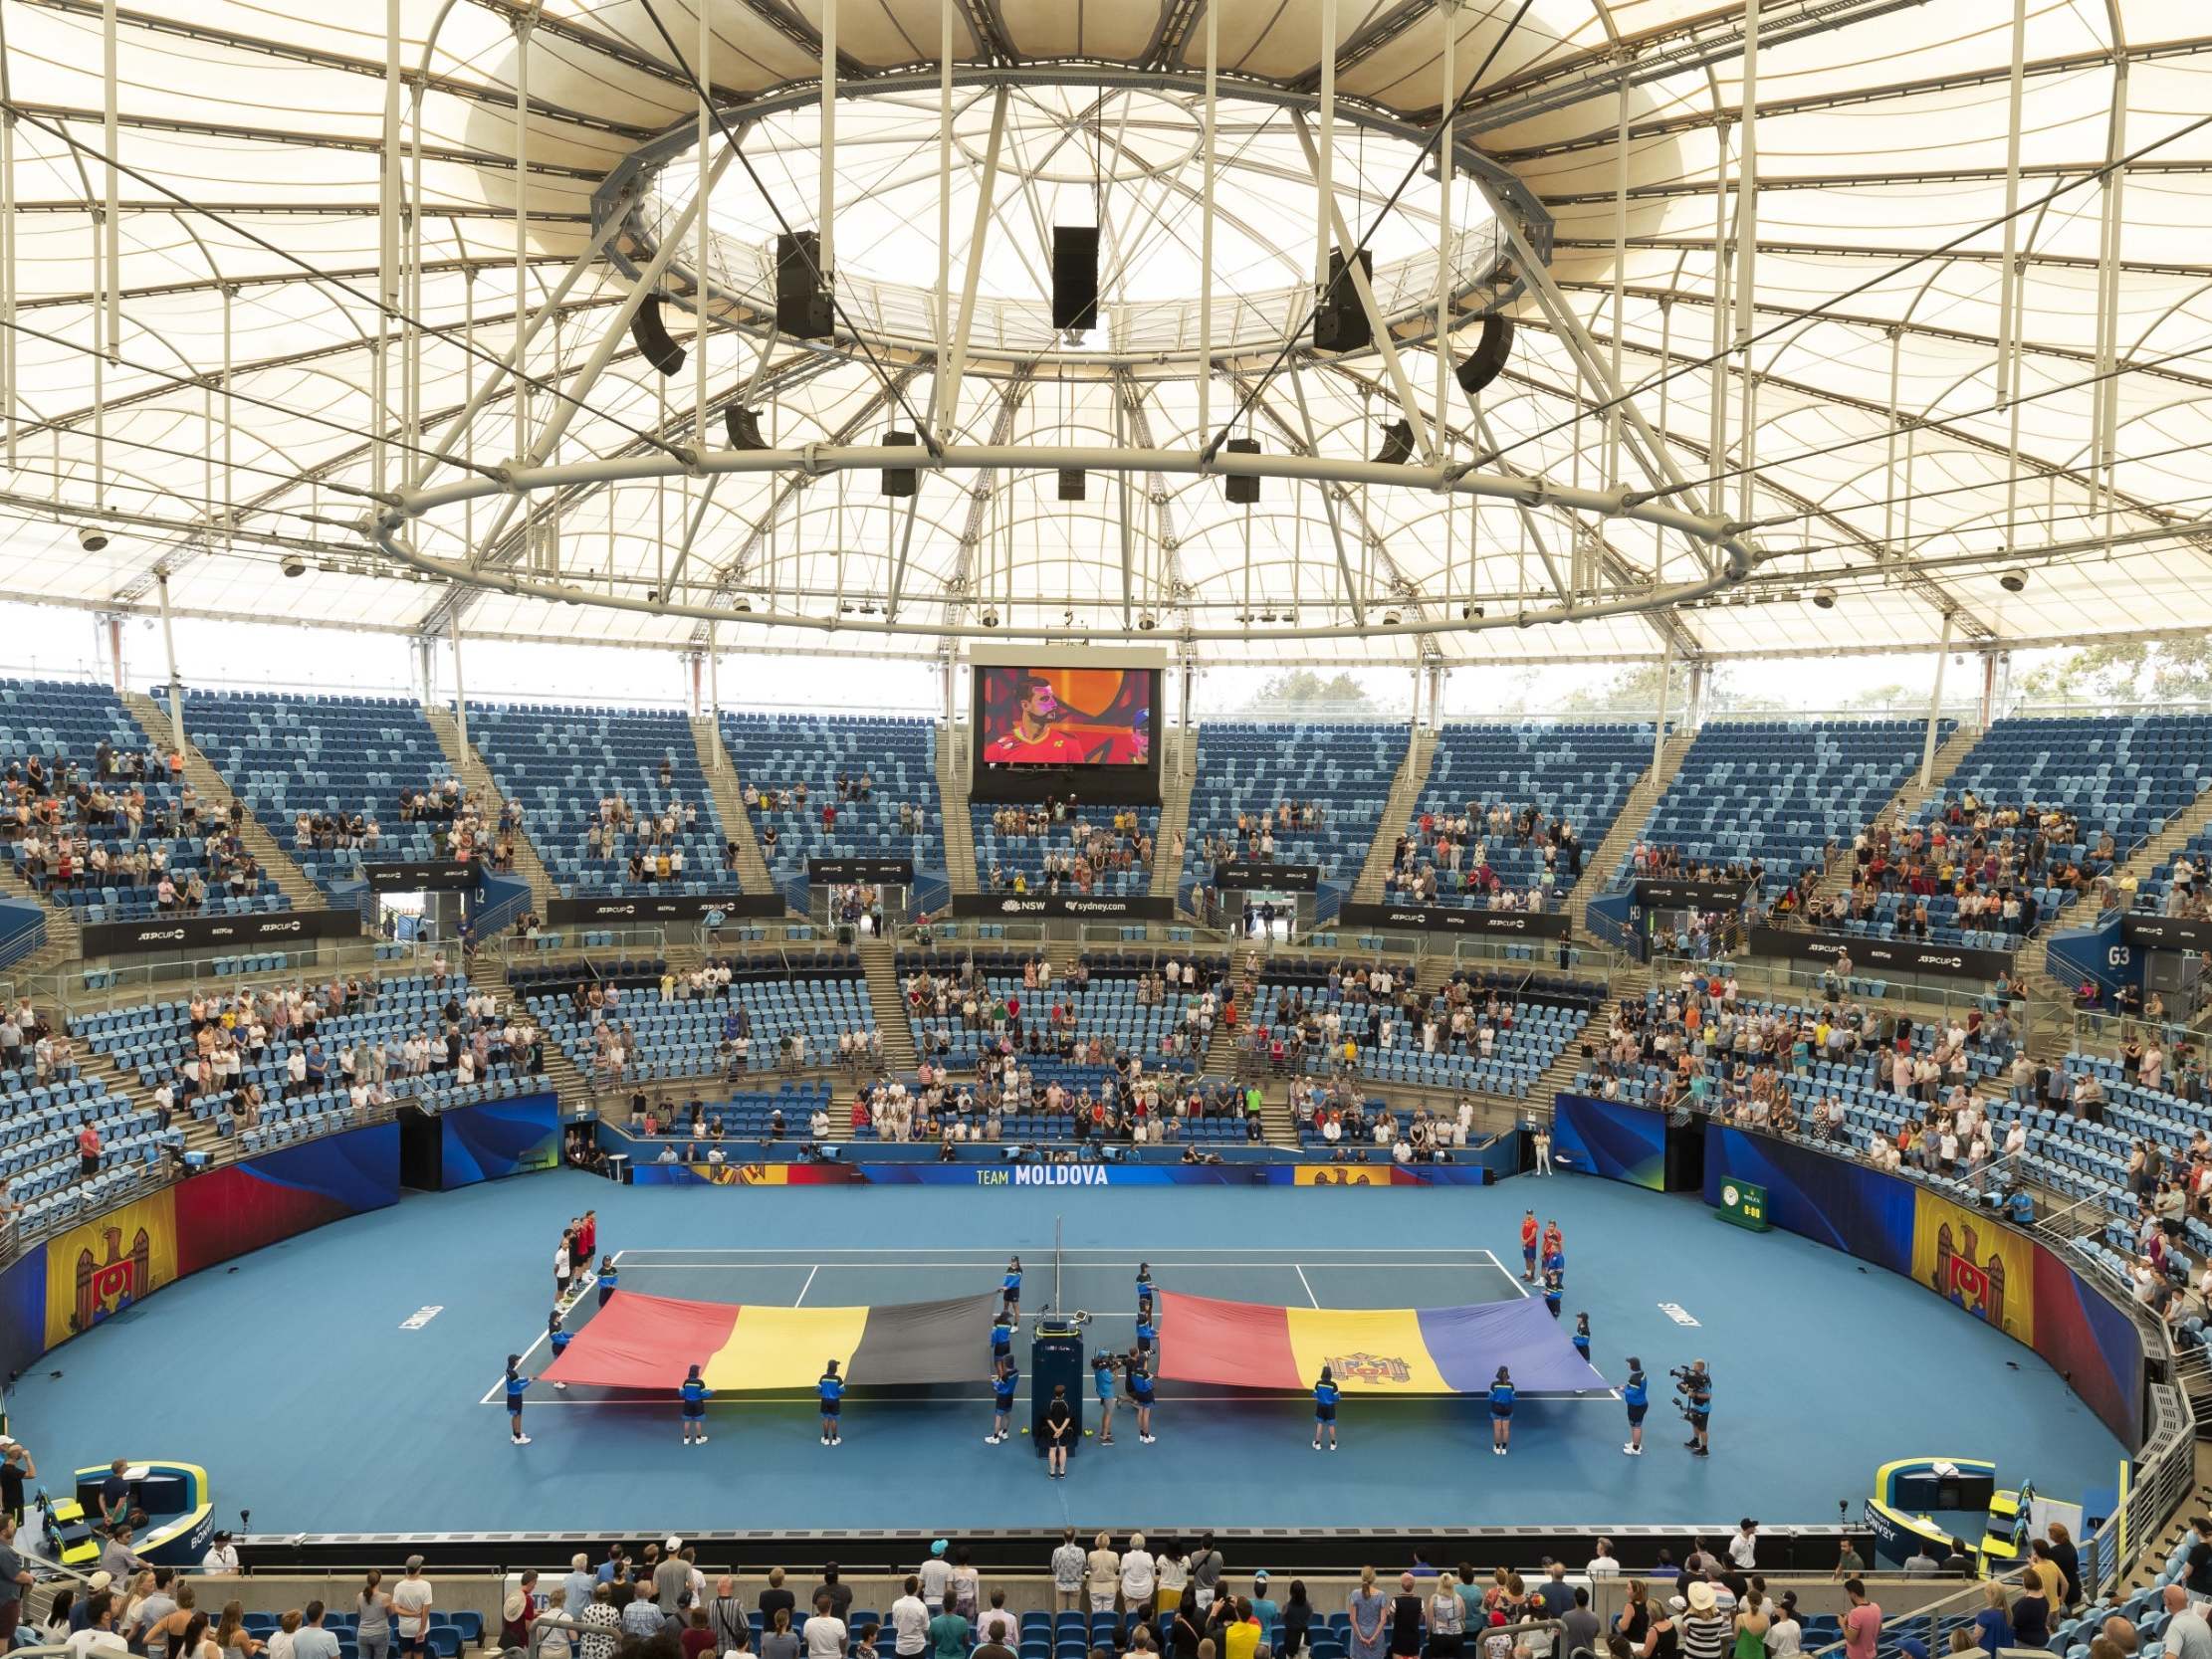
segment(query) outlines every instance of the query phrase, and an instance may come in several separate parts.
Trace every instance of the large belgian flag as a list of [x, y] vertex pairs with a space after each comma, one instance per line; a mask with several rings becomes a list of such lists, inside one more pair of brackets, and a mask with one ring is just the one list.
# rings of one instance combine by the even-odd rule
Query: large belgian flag
[[988, 1374], [990, 1330], [999, 1299], [996, 1291], [941, 1301], [873, 1307], [788, 1307], [711, 1303], [622, 1292], [598, 1310], [542, 1375], [551, 1381], [623, 1389], [675, 1390], [698, 1363], [708, 1388], [720, 1391], [773, 1391], [810, 1388], [832, 1358], [854, 1386], [974, 1381]]

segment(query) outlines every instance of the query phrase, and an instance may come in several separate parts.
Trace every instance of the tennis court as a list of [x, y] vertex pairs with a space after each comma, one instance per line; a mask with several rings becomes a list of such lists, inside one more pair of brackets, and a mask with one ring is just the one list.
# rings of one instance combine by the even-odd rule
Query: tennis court
[[[1125, 1349], [1133, 1338], [1139, 1266], [1148, 1265], [1159, 1289], [1271, 1306], [1356, 1309], [1460, 1306], [1526, 1297], [1528, 1288], [1490, 1250], [1478, 1248], [1176, 1247], [1141, 1256], [1120, 1248], [1057, 1249], [1047, 1240], [1040, 1249], [1016, 1242], [1007, 1248], [925, 1246], [910, 1252], [863, 1246], [839, 1249], [726, 1248], [624, 1250], [615, 1255], [621, 1291], [707, 1302], [819, 1307], [864, 1306], [929, 1301], [999, 1286], [1009, 1255], [1019, 1254], [1025, 1268], [1020, 1308], [1024, 1337], [1030, 1320], [1044, 1311], [1088, 1313], [1087, 1348]], [[864, 1375], [853, 1378], [854, 1393], [876, 1401], [989, 1399], [988, 1356], [979, 1351], [973, 1388], [869, 1391]], [[528, 1394], [532, 1404], [582, 1405], [617, 1401], [625, 1395], [576, 1385], [562, 1392], [538, 1381]], [[1164, 1399], [1251, 1398], [1164, 1379], [1159, 1388]], [[595, 1295], [587, 1293], [564, 1323], [569, 1332], [582, 1332], [597, 1309]], [[525, 1371], [544, 1367], [546, 1335], [540, 1332], [523, 1358]], [[746, 1394], [748, 1401], [809, 1400], [811, 1393]], [[505, 1390], [495, 1381], [479, 1403], [501, 1406]], [[1161, 1346], [1173, 1343], [1173, 1331], [1162, 1327]], [[1028, 1399], [1026, 1375], [1018, 1398]]]

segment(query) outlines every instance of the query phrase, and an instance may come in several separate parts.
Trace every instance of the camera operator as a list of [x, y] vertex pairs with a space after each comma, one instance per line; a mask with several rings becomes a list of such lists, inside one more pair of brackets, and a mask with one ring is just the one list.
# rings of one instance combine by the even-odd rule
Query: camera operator
[[1686, 1367], [1676, 1367], [1670, 1373], [1678, 1390], [1675, 1404], [1691, 1427], [1691, 1437], [1684, 1445], [1696, 1455], [1709, 1455], [1709, 1420], [1711, 1408], [1712, 1380], [1704, 1359], [1698, 1357]]

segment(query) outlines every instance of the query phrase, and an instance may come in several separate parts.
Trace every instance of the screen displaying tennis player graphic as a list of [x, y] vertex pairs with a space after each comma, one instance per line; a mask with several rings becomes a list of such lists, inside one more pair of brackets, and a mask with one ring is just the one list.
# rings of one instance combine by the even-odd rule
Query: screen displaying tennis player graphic
[[985, 766], [1149, 766], [1152, 756], [1152, 706], [1157, 670], [1135, 669], [1026, 668], [990, 666], [978, 668]]

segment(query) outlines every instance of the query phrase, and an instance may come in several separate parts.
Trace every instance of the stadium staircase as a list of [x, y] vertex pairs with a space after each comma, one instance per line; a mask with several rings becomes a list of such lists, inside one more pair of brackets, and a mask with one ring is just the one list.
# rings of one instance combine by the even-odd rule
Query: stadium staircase
[[976, 894], [979, 890], [967, 777], [960, 752], [956, 726], [941, 726], [936, 746], [936, 768], [946, 844], [948, 883], [953, 894]]
[[[1962, 724], [1936, 750], [1927, 785], [1920, 784], [1916, 767], [1866, 827], [1870, 833], [1880, 827], [1897, 827], [1908, 810], [1931, 796], [1940, 796], [1944, 786], [1983, 733]], [[1832, 847], [1812, 901], [1819, 904], [1849, 891], [1854, 861], [1853, 846], [1848, 842]]]
[[[251, 811], [240, 815], [239, 839], [295, 910], [329, 910], [328, 896], [300, 868]], [[197, 789], [205, 811], [228, 820], [236, 796], [186, 731], [183, 777]], [[161, 745], [171, 728], [166, 711], [141, 692], [122, 692], [121, 703], [139, 726]]]
[[1572, 923], [1575, 943], [1593, 944], [1598, 942], [1583, 925], [1588, 903], [1611, 888], [1615, 873], [1620, 871], [1658, 800], [1671, 783], [1695, 738], [1695, 731], [1679, 727], [1662, 743], [1657, 768], [1649, 768], [1629, 793], [1604, 840], [1597, 849], [1586, 849], [1583, 874], [1564, 902]]
[[[856, 937], [855, 946], [865, 974], [871, 1007], [882, 1040], [885, 1069], [896, 1077], [915, 1073], [919, 1062], [896, 965], [896, 945], [888, 938], [870, 934]], [[844, 1133], [850, 1133], [849, 1101], [832, 1107], [833, 1128], [842, 1119]]]
[[[1231, 982], [1240, 1030], [1249, 1017], [1264, 964], [1262, 953], [1254, 947], [1231, 953]], [[1236, 1075], [1236, 1033], [1229, 1030], [1224, 1022], [1217, 1022], [1201, 1064], [1201, 1074], [1211, 1079], [1233, 1079]]]
[[[554, 1091], [563, 1115], [573, 1112], [598, 1110], [598, 1097], [587, 1078], [549, 1031], [544, 1033], [541, 1045], [545, 1083]], [[527, 1008], [526, 999], [514, 989], [506, 974], [505, 964], [493, 951], [481, 950], [470, 958], [467, 967], [471, 988], [489, 991], [503, 1012], [518, 1007]]]
[[[426, 706], [423, 713], [449, 764], [467, 792], [473, 795], [497, 817], [504, 814], [507, 802], [475, 747], [461, 743], [456, 717], [450, 706]], [[552, 879], [526, 827], [514, 833], [514, 874], [527, 882], [531, 891], [533, 908], [542, 918], [555, 892]]]
[[767, 895], [777, 891], [764, 858], [751, 818], [744, 805], [742, 787], [715, 719], [695, 716], [690, 723], [698, 759], [728, 838], [736, 844], [739, 884], [746, 894]]
[[2141, 882], [2168, 868], [2177, 852], [2212, 825], [2212, 789], [2207, 789], [2148, 840], [2114, 873], [2131, 875]]
[[1162, 751], [1162, 804], [1149, 892], [1152, 897], [1174, 897], [1183, 863], [1182, 846], [1188, 830], [1190, 805], [1195, 772], [1185, 769], [1183, 761], [1195, 758], [1196, 733], [1189, 727], [1181, 732], [1164, 733]]
[[46, 941], [37, 950], [0, 971], [0, 976], [22, 984], [37, 976], [56, 971], [81, 958], [82, 940], [75, 915], [65, 906], [52, 903], [20, 875], [11, 860], [0, 859], [0, 898], [36, 905], [45, 914]]
[[1416, 729], [1399, 767], [1376, 826], [1374, 838], [1350, 898], [1359, 903], [1376, 903], [1382, 899], [1385, 878], [1390, 871], [1397, 842], [1413, 818], [1415, 805], [1426, 785], [1438, 734], [1431, 729]]

